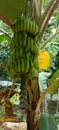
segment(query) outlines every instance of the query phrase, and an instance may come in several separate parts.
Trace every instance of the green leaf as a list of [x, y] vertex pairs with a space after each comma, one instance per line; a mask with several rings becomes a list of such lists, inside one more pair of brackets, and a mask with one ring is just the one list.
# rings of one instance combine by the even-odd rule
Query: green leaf
[[0, 44], [4, 39], [5, 41], [5, 37], [3, 33], [1, 36], [0, 34]]
[[25, 12], [26, 8], [26, 0], [0, 0], [0, 12], [2, 12], [2, 14], [6, 16], [10, 21], [14, 21], [15, 18], [19, 17], [19, 15]]
[[45, 72], [43, 71], [39, 73], [38, 77], [38, 81], [39, 85], [40, 93], [43, 93], [47, 88], [47, 83], [49, 76], [50, 78], [51, 72]]
[[40, 117], [40, 130], [58, 130], [57, 125], [55, 121], [55, 120], [52, 115], [50, 115], [47, 113], [42, 113]]
[[46, 5], [48, 5], [46, 4], [50, 1], [48, 0], [43, 0], [43, 4]]
[[[50, 80], [50, 85], [53, 81], [54, 83], [54, 81], [58, 76], [59, 78], [59, 70], [57, 70], [52, 76]], [[59, 86], [59, 82], [55, 85], [53, 85], [55, 86], [51, 88], [49, 92], [51, 94], [53, 94], [55, 91]]]
[[3, 41], [8, 40], [8, 41], [12, 39], [8, 36], [9, 35], [3, 34], [1, 35], [0, 36], [0, 43]]

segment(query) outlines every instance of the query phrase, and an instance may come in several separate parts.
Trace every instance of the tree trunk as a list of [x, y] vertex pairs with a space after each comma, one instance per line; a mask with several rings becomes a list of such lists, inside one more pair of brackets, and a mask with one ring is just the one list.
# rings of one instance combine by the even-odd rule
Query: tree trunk
[[32, 129], [37, 130], [39, 130], [39, 126], [38, 121], [35, 125], [34, 120], [34, 118], [36, 106], [40, 95], [39, 94], [39, 90], [37, 78], [33, 80], [28, 80], [27, 83], [27, 130], [34, 130]]
[[20, 119], [19, 119], [21, 123], [23, 121], [23, 117], [26, 116], [26, 97], [27, 99], [26, 92], [26, 79], [27, 78], [23, 77], [21, 79], [21, 83], [20, 90], [21, 88], [20, 97], [20, 102], [19, 107], [21, 114]]

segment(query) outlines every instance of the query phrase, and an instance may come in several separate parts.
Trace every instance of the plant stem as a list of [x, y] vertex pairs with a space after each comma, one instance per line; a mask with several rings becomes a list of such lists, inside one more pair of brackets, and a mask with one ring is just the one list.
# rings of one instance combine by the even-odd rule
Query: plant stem
[[15, 86], [16, 78], [15, 80], [14, 78], [13, 83], [11, 87], [7, 97], [6, 99], [7, 103], [9, 99], [13, 89], [14, 89], [14, 84]]
[[34, 0], [30, 0], [30, 18], [33, 18], [34, 14]]
[[[30, 106], [28, 107], [30, 108], [27, 107], [27, 130], [33, 130], [34, 129], [35, 130], [39, 130], [39, 127], [38, 122], [34, 123], [34, 116], [37, 103], [39, 96], [38, 82], [37, 79], [32, 80], [28, 81], [27, 82], [27, 106]], [[29, 84], [30, 81], [30, 86]]]
[[44, 45], [43, 43], [40, 47], [40, 49], [43, 49], [45, 45], [46, 47], [47, 43], [51, 41], [55, 36], [59, 34], [59, 31], [57, 31], [57, 32], [48, 38], [44, 43]]
[[1, 12], [0, 14], [0, 19], [4, 21], [2, 22], [4, 22], [12, 29], [13, 28], [13, 24], [8, 20], [6, 16], [4, 16]]
[[39, 12], [39, 20], [40, 20], [42, 13], [42, 3], [43, 1], [42, 0], [38, 0], [38, 4]]
[[35, 119], [34, 117], [35, 123], [38, 119], [38, 115], [39, 116], [38, 114], [40, 113], [40, 107], [43, 100], [45, 96], [49, 91], [53, 86], [54, 88], [54, 84], [55, 86], [59, 81], [59, 77], [57, 78], [56, 79], [49, 87], [48, 85], [48, 87], [45, 91], [41, 96], [38, 101], [37, 106], [35, 112]]
[[48, 14], [49, 9], [50, 11], [51, 6], [54, 2], [54, 0], [50, 1], [50, 2], [44, 12], [40, 21], [39, 22], [39, 32], [41, 28], [41, 26], [43, 23], [47, 14]]
[[34, 15], [36, 23], [38, 24], [40, 14], [38, 5], [37, 0], [34, 0]]
[[40, 41], [41, 41], [45, 30], [48, 24], [49, 20], [57, 7], [58, 7], [59, 1], [59, 0], [54, 0], [50, 1], [50, 2], [47, 7], [40, 21], [39, 22], [39, 29]]

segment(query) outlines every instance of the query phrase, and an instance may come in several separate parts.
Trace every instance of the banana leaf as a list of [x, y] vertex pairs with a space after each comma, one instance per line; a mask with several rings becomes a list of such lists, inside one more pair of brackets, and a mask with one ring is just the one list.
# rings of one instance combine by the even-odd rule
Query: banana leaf
[[47, 83], [49, 76], [50, 78], [51, 72], [45, 72], [43, 71], [39, 73], [38, 77], [38, 81], [39, 85], [40, 93], [43, 93], [47, 88]]
[[1, 34], [0, 37], [0, 44], [4, 39], [5, 41], [5, 37], [4, 34]]
[[40, 130], [58, 130], [56, 122], [53, 116], [48, 114], [49, 113], [42, 113], [40, 117]]
[[0, 43], [4, 41], [5, 40], [9, 40], [7, 41], [11, 40], [9, 36], [10, 35], [5, 34], [1, 34], [3, 35], [0, 35]]
[[20, 16], [19, 15], [25, 12], [26, 8], [26, 0], [0, 0], [0, 13], [7, 17], [10, 21], [12, 21], [16, 18]]
[[[59, 70], [57, 70], [52, 76], [49, 82], [50, 82], [51, 85], [52, 81], [53, 83], [55, 79], [59, 77]], [[55, 86], [51, 88], [49, 92], [51, 95], [52, 95], [59, 86], [59, 82], [55, 85], [53, 85]]]

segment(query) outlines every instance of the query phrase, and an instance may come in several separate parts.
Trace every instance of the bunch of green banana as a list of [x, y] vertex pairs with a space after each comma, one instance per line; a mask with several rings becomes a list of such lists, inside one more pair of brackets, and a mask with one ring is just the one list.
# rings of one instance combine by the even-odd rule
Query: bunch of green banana
[[14, 34], [11, 41], [10, 46], [10, 57], [8, 63], [9, 76], [12, 78], [21, 76], [23, 75], [27, 75], [28, 78], [32, 78], [36, 76], [38, 72], [39, 69], [38, 64], [38, 56], [37, 58], [39, 47], [39, 42], [38, 31], [38, 27], [35, 22], [36, 21], [32, 21], [31, 19], [26, 18], [22, 16], [22, 17], [19, 18], [16, 22], [13, 27], [14, 33]]
[[[29, 72], [29, 68], [30, 64], [29, 65], [29, 60], [22, 58], [20, 58], [16, 57], [15, 52], [14, 54], [10, 56], [9, 61], [9, 69], [8, 67], [9, 71], [9, 74], [14, 76], [11, 77], [15, 76], [14, 75], [14, 73], [16, 77], [17, 73], [21, 75], [25, 74]], [[15, 59], [14, 57], [15, 54]], [[28, 58], [28, 57], [27, 56], [27, 58]]]
[[32, 20], [29, 18], [25, 18], [24, 16], [20, 16], [20, 18], [18, 18], [18, 20], [14, 23], [13, 30], [15, 33], [22, 32], [27, 32], [34, 35], [38, 34], [38, 27], [34, 20]]
[[[34, 58], [31, 58], [31, 55], [29, 51], [26, 55], [25, 53], [24, 56], [20, 57], [18, 54], [18, 52], [15, 53], [15, 50], [11, 56], [10, 57], [9, 62], [9, 66], [10, 70], [9, 68], [9, 73], [11, 77], [17, 77], [25, 74], [29, 74], [31, 78], [32, 77], [36, 75], [33, 75], [32, 70], [34, 70], [30, 68], [34, 68], [37, 75], [38, 69], [38, 61], [37, 57], [33, 57], [33, 54], [32, 57]], [[36, 70], [37, 70], [37, 71], [36, 72]], [[18, 75], [17, 76], [17, 74], [18, 74]]]
[[36, 44], [34, 41], [34, 39], [33, 39], [28, 36], [27, 35], [26, 47], [25, 49], [31, 52], [32, 53], [37, 54], [38, 52], [38, 41]]
[[16, 33], [12, 39], [10, 45], [10, 50], [13, 51], [13, 49], [18, 48], [20, 48], [24, 49], [25, 47], [25, 50], [30, 50], [32, 52], [37, 53], [38, 49], [38, 40], [37, 35], [35, 39], [34, 37], [34, 39], [26, 35], [28, 34], [24, 33], [18, 33], [20, 34]]

